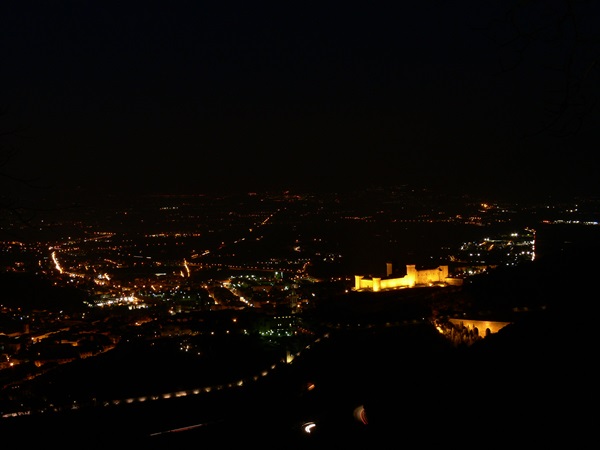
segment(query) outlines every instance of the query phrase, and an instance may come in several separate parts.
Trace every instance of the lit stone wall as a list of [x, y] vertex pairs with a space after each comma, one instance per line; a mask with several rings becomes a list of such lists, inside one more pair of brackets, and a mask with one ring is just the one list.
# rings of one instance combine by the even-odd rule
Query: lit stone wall
[[470, 330], [477, 329], [479, 337], [485, 337], [489, 333], [491, 334], [496, 333], [511, 322], [487, 321], [474, 320], [456, 319], [449, 319], [451, 323], [459, 326], [463, 326]]
[[448, 266], [440, 266], [434, 269], [421, 270], [419, 271], [415, 270], [415, 276], [416, 280], [415, 284], [421, 284], [425, 285], [431, 283], [435, 283], [444, 282], [445, 279], [448, 278]]
[[445, 284], [449, 286], [461, 286], [463, 283], [463, 279], [461, 278], [447, 277], [444, 281]]
[[[382, 290], [407, 287], [413, 287], [417, 285], [427, 285], [431, 283], [446, 283], [448, 280], [454, 280], [448, 284], [458, 285], [462, 283], [457, 282], [453, 279], [449, 278], [448, 266], [444, 265], [433, 269], [417, 270], [415, 265], [406, 265], [407, 273], [404, 277], [396, 278], [383, 278], [374, 277], [371, 279], [365, 279], [364, 276], [358, 275], [355, 276], [355, 290], [371, 290], [375, 292]], [[391, 273], [389, 264], [386, 272]]]

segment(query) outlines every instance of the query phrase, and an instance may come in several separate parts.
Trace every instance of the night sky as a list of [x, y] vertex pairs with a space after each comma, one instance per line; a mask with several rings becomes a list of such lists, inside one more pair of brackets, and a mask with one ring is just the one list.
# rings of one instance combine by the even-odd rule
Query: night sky
[[6, 0], [0, 3], [0, 125], [2, 154], [8, 155], [1, 172], [61, 191], [200, 193], [210, 191], [255, 191], [271, 189], [356, 189], [376, 184], [414, 184], [500, 196], [600, 193], [595, 156], [598, 150], [599, 45], [592, 42], [598, 35], [599, 2], [547, 1], [443, 1], [339, 3], [280, 2], [268, 5], [254, 2], [148, 1], [46, 1]]

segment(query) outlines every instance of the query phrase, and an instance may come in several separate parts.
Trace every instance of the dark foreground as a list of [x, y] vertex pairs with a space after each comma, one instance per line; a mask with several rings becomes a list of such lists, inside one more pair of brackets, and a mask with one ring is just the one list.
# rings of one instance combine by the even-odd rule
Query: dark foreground
[[[277, 448], [359, 448], [415, 447], [415, 442], [448, 447], [514, 445], [576, 444], [588, 439], [586, 404], [591, 407], [592, 385], [590, 378], [593, 355], [586, 353], [590, 347], [584, 319], [565, 316], [564, 312], [551, 310], [528, 318], [467, 349], [450, 348], [430, 325], [424, 324], [374, 332], [340, 333], [278, 372], [249, 386], [232, 388], [190, 397], [126, 405], [5, 419], [0, 422], [3, 436], [29, 449], [36, 445], [87, 448], [113, 448], [132, 444], [139, 448], [221, 447], [268, 445]], [[311, 422], [316, 424], [308, 434], [303, 425]]]

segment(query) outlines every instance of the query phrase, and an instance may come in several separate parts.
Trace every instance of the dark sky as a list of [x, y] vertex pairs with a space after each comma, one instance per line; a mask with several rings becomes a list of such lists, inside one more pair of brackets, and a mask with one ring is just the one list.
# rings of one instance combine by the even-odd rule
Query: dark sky
[[598, 36], [599, 2], [549, 1], [440, 1], [339, 3], [261, 2], [143, 1], [50, 1], [4, 0], [0, 5], [0, 98], [3, 153], [14, 152], [2, 171], [55, 188], [119, 191], [200, 193], [213, 190], [326, 189], [412, 183], [480, 193], [517, 196], [526, 191], [539, 193], [599, 191], [597, 154], [598, 144], [599, 45], [589, 42]]

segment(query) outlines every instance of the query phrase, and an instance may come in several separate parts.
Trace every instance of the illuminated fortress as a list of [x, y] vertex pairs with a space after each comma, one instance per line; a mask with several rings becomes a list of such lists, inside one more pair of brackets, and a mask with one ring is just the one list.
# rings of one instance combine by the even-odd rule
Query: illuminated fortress
[[367, 279], [363, 276], [359, 275], [355, 275], [355, 283], [354, 290], [358, 291], [365, 290], [376, 292], [383, 290], [423, 286], [429, 286], [436, 285], [440, 286], [453, 285], [462, 285], [462, 279], [450, 277], [447, 265], [441, 265], [433, 269], [417, 270], [415, 265], [406, 265], [406, 275], [398, 278], [390, 278], [392, 271], [392, 267], [391, 263], [387, 263], [386, 278], [374, 277]]

